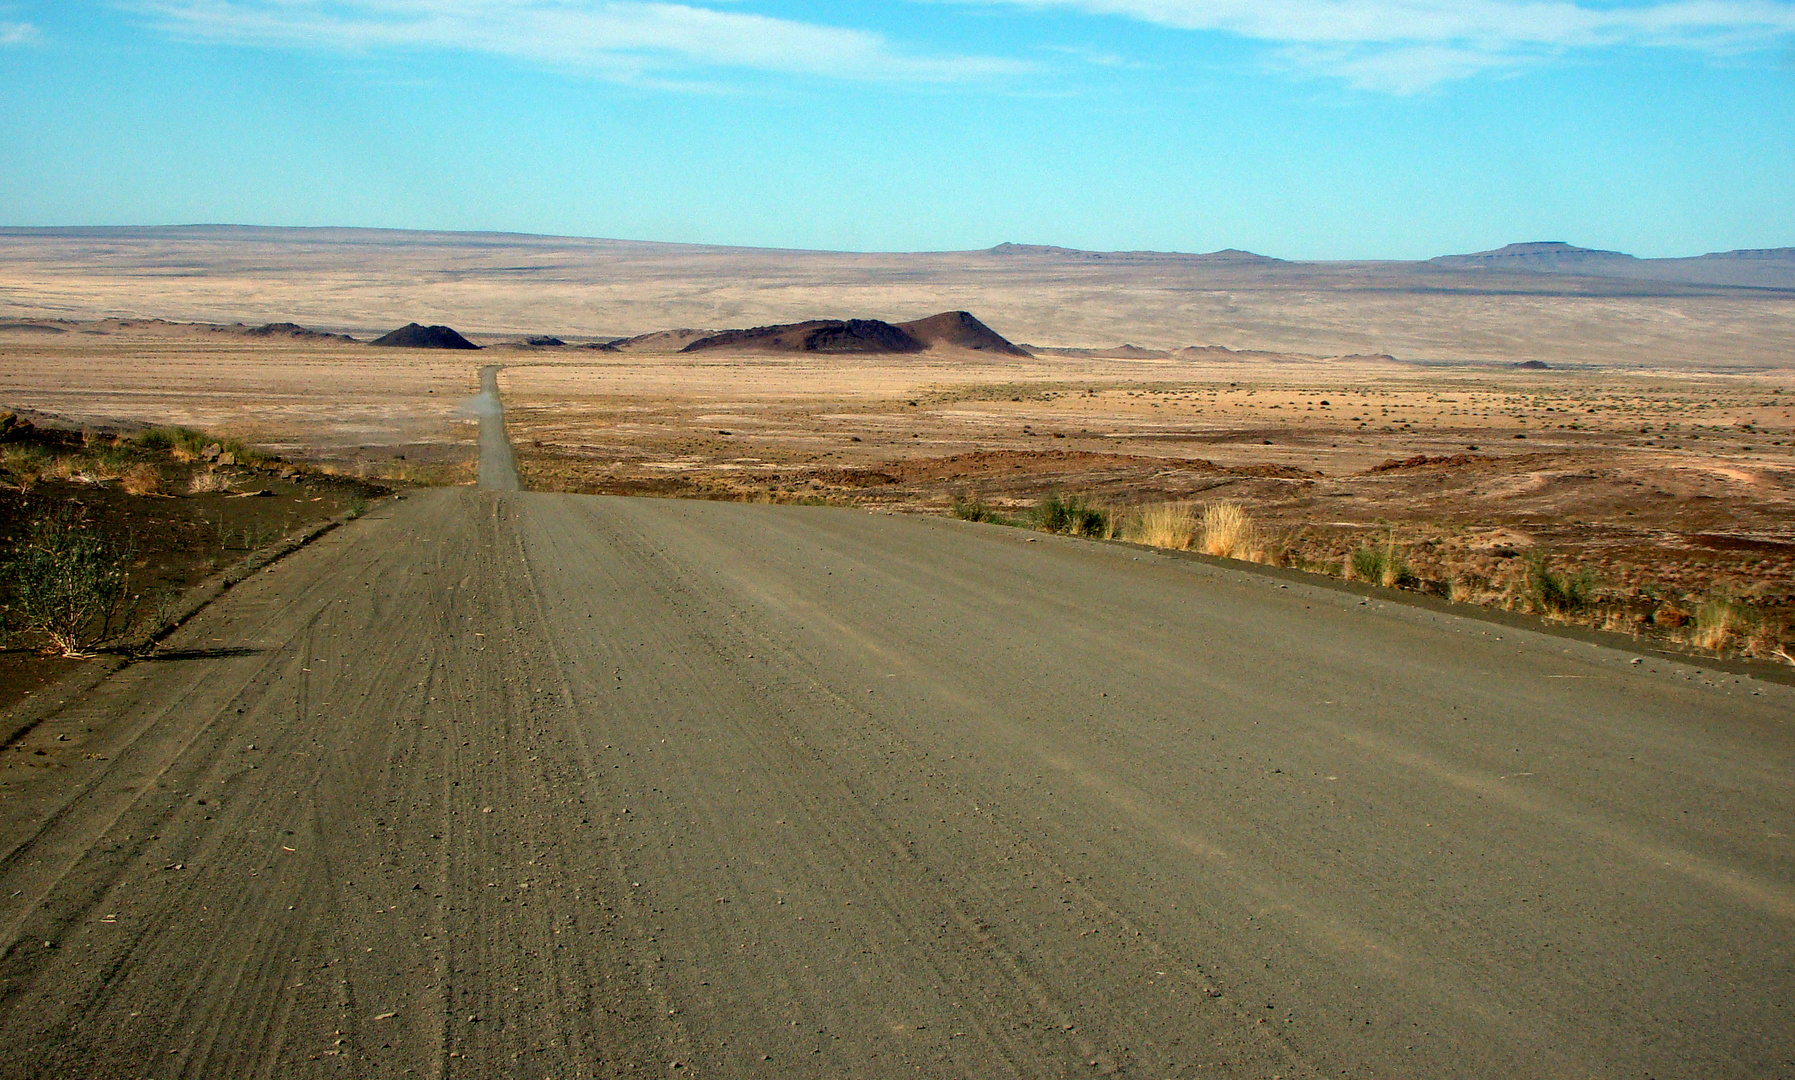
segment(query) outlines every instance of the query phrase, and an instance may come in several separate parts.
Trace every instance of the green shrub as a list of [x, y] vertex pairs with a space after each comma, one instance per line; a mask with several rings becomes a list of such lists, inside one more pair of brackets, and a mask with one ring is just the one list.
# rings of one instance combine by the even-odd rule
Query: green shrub
[[133, 441], [144, 450], [158, 452], [165, 452], [173, 448], [176, 444], [172, 429], [161, 427], [149, 429], [137, 435]]
[[1358, 580], [1387, 587], [1414, 588], [1420, 584], [1420, 579], [1413, 571], [1392, 535], [1383, 546], [1363, 545], [1348, 555], [1346, 577], [1350, 580]]
[[1538, 552], [1529, 559], [1526, 578], [1528, 599], [1536, 611], [1555, 614], [1573, 614], [1585, 610], [1590, 604], [1596, 584], [1593, 574], [1587, 570], [1565, 573], [1553, 570], [1546, 555]]
[[1034, 519], [1037, 528], [1048, 532], [1099, 538], [1106, 536], [1108, 529], [1108, 516], [1100, 509], [1088, 504], [1078, 496], [1069, 496], [1053, 493], [1044, 498], [1035, 508]]
[[984, 522], [992, 520], [993, 515], [987, 506], [975, 496], [957, 496], [951, 507], [952, 516], [963, 521]]
[[65, 657], [79, 658], [91, 656], [90, 646], [110, 635], [112, 620], [125, 589], [127, 554], [95, 532], [68, 511], [34, 522], [28, 539], [12, 552], [0, 570], [8, 595], [7, 628], [15, 634], [45, 636]]

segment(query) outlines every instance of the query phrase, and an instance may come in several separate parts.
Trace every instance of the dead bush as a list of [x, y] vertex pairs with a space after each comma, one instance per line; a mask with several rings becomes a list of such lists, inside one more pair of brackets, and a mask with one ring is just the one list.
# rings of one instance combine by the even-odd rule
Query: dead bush
[[232, 487], [232, 482], [229, 476], [214, 470], [201, 470], [194, 473], [189, 484], [189, 493], [194, 494], [203, 494], [229, 491]]
[[159, 469], [147, 463], [139, 463], [128, 468], [121, 479], [124, 490], [129, 494], [136, 496], [149, 496], [161, 494], [164, 480]]

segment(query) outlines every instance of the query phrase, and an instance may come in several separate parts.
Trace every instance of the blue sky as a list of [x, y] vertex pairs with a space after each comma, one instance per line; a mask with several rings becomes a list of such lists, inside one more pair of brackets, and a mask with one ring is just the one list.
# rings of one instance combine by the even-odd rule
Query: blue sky
[[1795, 244], [1795, 0], [902, 0], [872, 4], [789, 0], [0, 0], [0, 225], [235, 223], [512, 231], [673, 241], [860, 250], [967, 250], [1008, 240], [1098, 249], [1212, 250], [1232, 246], [1288, 258], [1417, 258], [1548, 238], [1654, 256]]

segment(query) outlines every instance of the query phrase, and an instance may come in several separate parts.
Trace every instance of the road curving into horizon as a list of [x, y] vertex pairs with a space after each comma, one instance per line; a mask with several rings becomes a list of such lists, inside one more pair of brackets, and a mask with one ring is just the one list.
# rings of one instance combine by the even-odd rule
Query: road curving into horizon
[[1775, 1077], [1795, 1073], [1795, 744], [1791, 688], [1133, 549], [951, 521], [837, 510], [438, 488], [388, 503], [240, 585], [183, 628], [156, 659], [129, 666], [30, 734], [0, 803], [0, 1074], [10, 1077], [1471, 1077]]

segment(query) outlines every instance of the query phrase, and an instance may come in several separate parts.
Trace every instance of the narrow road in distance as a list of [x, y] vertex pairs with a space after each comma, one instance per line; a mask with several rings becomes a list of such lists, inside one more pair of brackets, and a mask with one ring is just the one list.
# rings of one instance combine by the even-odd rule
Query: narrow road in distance
[[505, 414], [497, 376], [503, 365], [487, 365], [480, 370], [482, 392], [469, 400], [468, 407], [479, 420], [477, 483], [482, 489], [500, 491], [518, 491], [521, 486], [514, 455], [505, 427]]
[[185, 627], [157, 659], [131, 666], [36, 729], [0, 776], [0, 1074], [21, 1077], [1428, 1077], [1774, 1077], [1795, 1074], [1795, 749], [1790, 688], [1131, 549], [958, 522], [842, 510], [440, 489], [388, 504], [245, 582]]

